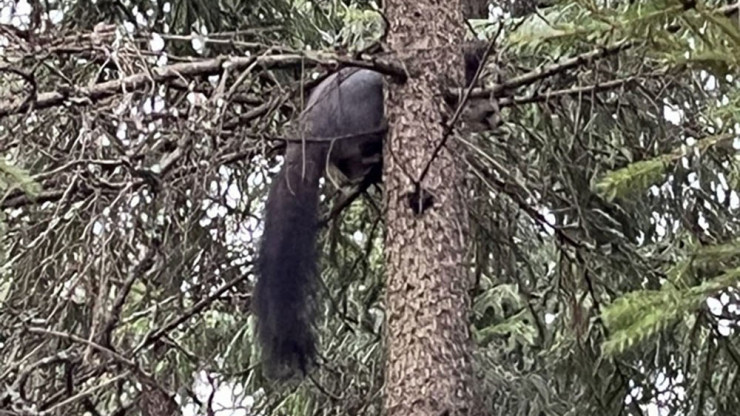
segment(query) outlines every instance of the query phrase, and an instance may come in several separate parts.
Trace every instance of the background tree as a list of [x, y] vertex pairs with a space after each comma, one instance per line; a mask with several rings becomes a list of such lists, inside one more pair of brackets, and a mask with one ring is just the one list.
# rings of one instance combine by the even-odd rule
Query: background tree
[[[301, 384], [273, 385], [261, 378], [249, 312], [254, 248], [259, 235], [265, 189], [278, 163], [284, 124], [300, 109], [301, 90], [329, 68], [371, 59], [343, 53], [363, 49], [381, 37], [384, 21], [370, 2], [236, 1], [108, 2], [18, 1], [0, 3], [0, 127], [2, 234], [0, 276], [0, 410], [6, 414], [140, 414], [176, 403], [185, 415], [213, 412], [308, 414], [379, 414], [382, 405], [383, 247], [380, 191], [373, 189], [328, 223], [323, 234], [321, 360], [319, 369]], [[579, 1], [525, 4], [514, 19], [497, 8], [491, 21], [474, 21], [471, 26], [495, 45], [481, 88], [469, 95], [489, 99], [499, 128], [483, 135], [455, 137], [469, 171], [470, 271], [474, 275], [472, 331], [476, 345], [473, 363], [489, 411], [501, 415], [582, 414], [737, 414], [738, 404], [738, 171], [738, 49], [737, 4], [724, 1]], [[325, 216], [338, 198], [332, 184], [325, 184]]]

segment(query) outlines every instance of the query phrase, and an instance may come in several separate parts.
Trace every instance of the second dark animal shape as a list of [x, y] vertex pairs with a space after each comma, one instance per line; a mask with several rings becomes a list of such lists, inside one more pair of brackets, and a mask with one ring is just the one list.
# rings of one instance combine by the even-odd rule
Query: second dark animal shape
[[[264, 373], [270, 378], [287, 378], [299, 371], [305, 374], [316, 354], [316, 344], [313, 329], [315, 287], [318, 276], [316, 241], [319, 228], [318, 218], [319, 180], [326, 173], [327, 162], [333, 165], [351, 181], [368, 183], [380, 180], [382, 144], [385, 133], [382, 74], [366, 69], [346, 68], [326, 78], [310, 94], [298, 122], [299, 138], [306, 139], [287, 142], [283, 168], [273, 182], [266, 204], [263, 236], [258, 256], [257, 271], [258, 278], [254, 296], [254, 309], [258, 319], [257, 333], [262, 352]], [[465, 55], [466, 85], [471, 82], [480, 63], [482, 48]]]

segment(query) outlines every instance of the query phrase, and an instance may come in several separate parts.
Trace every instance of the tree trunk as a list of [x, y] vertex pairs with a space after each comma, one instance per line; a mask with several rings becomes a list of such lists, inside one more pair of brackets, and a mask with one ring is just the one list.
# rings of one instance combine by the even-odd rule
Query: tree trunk
[[[389, 85], [386, 100], [390, 129], [384, 150], [384, 179], [387, 231], [385, 241], [385, 257], [387, 268], [387, 348], [385, 405], [387, 415], [419, 416], [466, 415], [475, 412], [469, 329], [469, 278], [465, 265], [468, 221], [465, 203], [464, 171], [458, 142], [450, 137], [440, 151], [434, 152], [444, 139], [444, 124], [452, 115], [443, 98], [443, 87], [451, 85], [451, 79], [462, 85], [463, 60], [460, 47], [465, 37], [460, 1], [392, 0], [386, 2], [386, 13], [390, 22], [389, 45], [404, 64], [410, 76], [404, 85]], [[423, 175], [420, 185], [414, 183]]]

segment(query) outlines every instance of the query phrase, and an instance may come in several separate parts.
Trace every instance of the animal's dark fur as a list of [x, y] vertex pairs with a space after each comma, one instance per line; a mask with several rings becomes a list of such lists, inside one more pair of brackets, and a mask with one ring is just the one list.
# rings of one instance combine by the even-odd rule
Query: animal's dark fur
[[[318, 229], [317, 211], [320, 179], [324, 174], [327, 160], [336, 167], [350, 180], [376, 181], [380, 179], [382, 143], [385, 134], [384, 123], [382, 75], [374, 71], [350, 68], [342, 70], [323, 81], [310, 94], [298, 124], [299, 135], [308, 140], [288, 142], [286, 150], [285, 163], [268, 196], [264, 229], [258, 260], [258, 278], [255, 295], [255, 311], [258, 318], [258, 336], [262, 349], [264, 368], [269, 377], [282, 378], [294, 375], [296, 370], [305, 373], [311, 364], [316, 351], [313, 329], [314, 299], [317, 277], [317, 261], [316, 240]], [[480, 53], [474, 55], [469, 52], [466, 56], [466, 80], [470, 82], [480, 62]]]
[[[266, 373], [272, 377], [281, 378], [293, 375], [296, 369], [305, 373], [315, 353], [315, 341], [313, 332], [314, 298], [317, 275], [316, 239], [318, 228], [317, 210], [320, 178], [325, 171], [327, 154], [331, 163], [350, 179], [360, 179], [372, 172], [379, 172], [378, 161], [371, 158], [381, 151], [383, 112], [382, 79], [380, 74], [367, 70], [345, 69], [327, 78], [311, 93], [299, 122], [299, 132], [308, 140], [291, 142], [287, 145], [284, 166], [268, 195], [264, 232], [258, 260], [258, 279], [255, 296], [259, 340], [261, 345]], [[361, 137], [331, 140], [343, 136], [356, 135], [370, 133]]]
[[258, 260], [259, 279], [256, 287], [255, 302], [258, 319], [258, 332], [267, 373], [279, 378], [292, 368], [298, 368], [305, 372], [308, 364], [307, 360], [315, 354], [315, 344], [311, 326], [313, 313], [312, 297], [317, 272], [315, 243], [318, 227], [317, 220], [318, 182], [324, 165], [318, 162], [323, 158], [323, 149], [316, 146], [308, 146], [305, 164], [298, 160], [288, 160], [276, 179], [267, 199], [264, 233]]

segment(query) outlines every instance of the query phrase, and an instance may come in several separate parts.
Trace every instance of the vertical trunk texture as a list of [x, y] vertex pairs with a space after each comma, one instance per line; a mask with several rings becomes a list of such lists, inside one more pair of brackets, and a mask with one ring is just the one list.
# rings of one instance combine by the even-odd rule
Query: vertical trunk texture
[[[387, 416], [455, 416], [475, 413], [469, 329], [469, 277], [465, 266], [468, 220], [466, 211], [463, 162], [457, 141], [452, 136], [436, 155], [434, 150], [443, 139], [444, 125], [452, 113], [445, 103], [442, 93], [444, 87], [462, 83], [463, 63], [461, 48], [465, 36], [460, 1], [413, 0], [390, 0], [386, 3], [386, 14], [390, 22], [389, 45], [405, 66], [410, 76], [404, 85], [388, 85], [386, 101], [390, 131], [384, 150], [384, 173], [385, 203], [387, 208], [385, 250], [387, 270], [387, 343], [385, 408]], [[431, 160], [430, 167], [418, 187], [415, 183]]]

